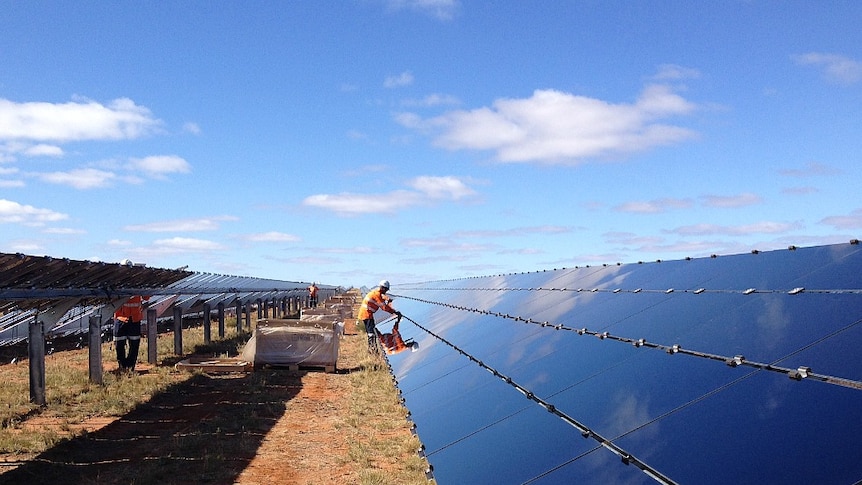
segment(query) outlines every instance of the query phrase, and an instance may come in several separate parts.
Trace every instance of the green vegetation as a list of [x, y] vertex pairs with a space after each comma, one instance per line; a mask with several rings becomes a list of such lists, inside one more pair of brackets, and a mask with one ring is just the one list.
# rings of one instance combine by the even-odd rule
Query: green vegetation
[[[158, 336], [158, 366], [146, 364], [147, 342], [142, 341], [137, 375], [117, 374], [113, 343], [102, 344], [104, 374], [101, 386], [88, 381], [88, 349], [65, 351], [46, 356], [46, 407], [29, 403], [29, 372], [27, 360], [0, 366], [0, 452], [7, 462], [21, 462], [27, 471], [0, 469], [0, 483], [18, 479], [18, 471], [48, 481], [88, 483], [233, 483], [256, 454], [264, 438], [291, 405], [290, 400], [301, 388], [302, 374], [268, 369], [246, 374], [213, 375], [175, 370], [174, 364], [192, 354], [225, 358], [237, 356], [251, 333], [237, 333], [235, 324], [226, 324], [226, 337], [204, 345], [201, 326], [183, 330], [183, 356], [174, 355], [172, 333]], [[338, 368], [344, 368], [341, 374], [328, 376], [343, 385], [340, 403], [344, 408], [330, 422], [346, 452], [335, 452], [335, 459], [355, 477], [350, 482], [370, 485], [387, 483], [426, 484], [425, 470], [428, 464], [416, 454], [421, 444], [411, 432], [384, 359], [366, 353], [364, 333], [343, 338]], [[127, 463], [131, 447], [136, 449], [140, 458]]]

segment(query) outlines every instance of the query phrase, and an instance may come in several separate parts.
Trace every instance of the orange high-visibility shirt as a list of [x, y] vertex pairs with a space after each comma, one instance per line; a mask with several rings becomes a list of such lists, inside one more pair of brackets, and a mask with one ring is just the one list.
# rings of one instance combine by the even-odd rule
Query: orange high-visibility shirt
[[127, 319], [136, 322], [141, 322], [143, 319], [143, 301], [149, 300], [149, 297], [133, 296], [119, 309], [115, 312], [114, 317], [119, 320], [124, 321]]
[[379, 308], [389, 313], [395, 313], [395, 310], [388, 304], [392, 299], [380, 293], [380, 288], [378, 287], [368, 292], [364, 298], [359, 310], [358, 320], [364, 320], [373, 318], [373, 315]]
[[398, 330], [398, 325], [396, 324], [391, 333], [382, 334], [378, 330], [377, 334], [387, 354], [397, 354], [409, 348], [401, 336]]

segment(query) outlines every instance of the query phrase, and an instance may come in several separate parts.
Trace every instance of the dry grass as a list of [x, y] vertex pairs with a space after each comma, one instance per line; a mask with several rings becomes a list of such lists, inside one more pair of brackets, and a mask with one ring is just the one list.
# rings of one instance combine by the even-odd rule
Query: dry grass
[[[172, 334], [159, 336], [158, 365], [139, 364], [140, 375], [117, 375], [112, 342], [103, 345], [104, 382], [101, 386], [88, 382], [88, 349], [58, 352], [46, 357], [46, 407], [29, 404], [29, 369], [26, 361], [0, 367], [0, 484], [26, 481], [76, 483], [243, 483], [239, 478], [286, 412], [302, 383], [302, 376], [284, 371], [269, 371], [223, 376], [176, 371], [172, 365], [184, 357], [174, 355]], [[344, 337], [338, 364], [349, 362], [350, 373], [337, 375], [349, 390], [336, 397], [346, 410], [330, 421], [337, 438], [346, 450], [335, 458], [348, 476], [344, 483], [373, 484], [396, 483], [428, 483], [424, 473], [428, 463], [418, 456], [419, 439], [412, 435], [389, 372], [384, 359], [366, 353], [363, 334]], [[228, 321], [225, 338], [204, 347], [202, 327], [183, 330], [183, 356], [194, 354], [221, 357], [237, 356], [250, 334], [240, 333]], [[185, 423], [173, 428], [152, 427], [163, 417]], [[290, 483], [319, 483], [308, 477], [297, 476]], [[113, 458], [118, 443], [124, 443], [124, 458]], [[128, 459], [128, 455], [135, 446], [141, 446], [138, 459]], [[146, 342], [142, 342], [140, 357], [146, 360]]]

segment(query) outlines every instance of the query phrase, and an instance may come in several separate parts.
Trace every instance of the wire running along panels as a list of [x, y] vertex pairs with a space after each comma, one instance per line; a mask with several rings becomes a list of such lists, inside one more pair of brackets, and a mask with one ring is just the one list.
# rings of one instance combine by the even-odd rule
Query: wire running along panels
[[419, 341], [421, 350], [388, 357], [397, 381], [438, 483], [855, 483], [862, 478], [862, 366], [857, 353], [862, 344], [862, 251], [856, 243], [685, 260], [575, 268], [394, 286], [391, 292], [405, 318], [401, 325], [402, 336]]

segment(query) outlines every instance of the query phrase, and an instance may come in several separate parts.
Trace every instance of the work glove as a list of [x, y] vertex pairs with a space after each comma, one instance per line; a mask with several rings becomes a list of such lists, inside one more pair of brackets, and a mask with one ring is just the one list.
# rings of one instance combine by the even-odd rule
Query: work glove
[[395, 314], [397, 317], [397, 321], [401, 322], [399, 321], [402, 319], [402, 315], [401, 312], [397, 311], [396, 310]]

